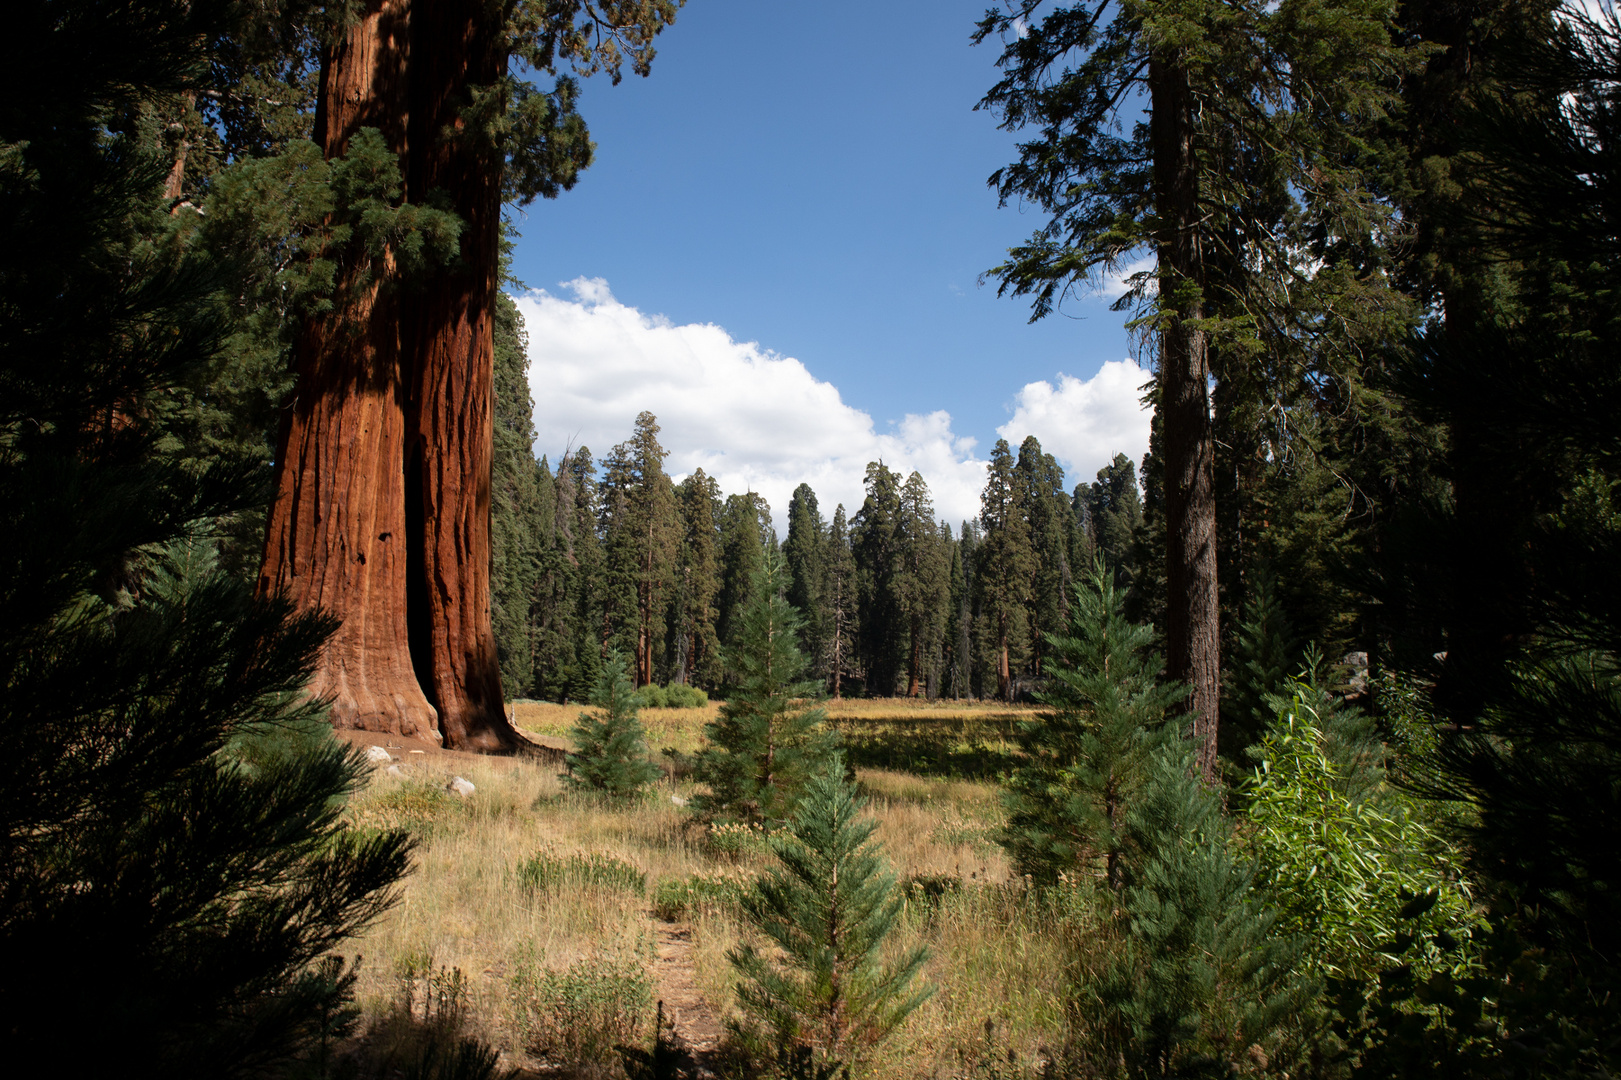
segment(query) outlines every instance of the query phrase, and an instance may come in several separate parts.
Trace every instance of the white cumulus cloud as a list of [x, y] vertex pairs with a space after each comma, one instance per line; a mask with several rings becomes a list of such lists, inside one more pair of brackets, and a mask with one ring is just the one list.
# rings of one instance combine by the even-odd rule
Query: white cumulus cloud
[[1149, 446], [1150, 414], [1141, 403], [1142, 387], [1151, 375], [1129, 360], [1105, 362], [1094, 377], [1084, 380], [1060, 373], [1056, 387], [1046, 380], [1026, 384], [1015, 397], [1013, 418], [996, 430], [1015, 450], [1025, 437], [1032, 435], [1065, 467], [1068, 485], [1093, 479], [1097, 471], [1122, 452], [1138, 464]]
[[728, 493], [757, 490], [769, 501], [779, 533], [785, 529], [788, 499], [799, 482], [810, 483], [828, 520], [840, 501], [852, 516], [861, 504], [866, 463], [877, 459], [904, 475], [916, 469], [929, 483], [939, 516], [954, 523], [977, 514], [986, 463], [974, 456], [975, 440], [954, 434], [948, 412], [908, 416], [890, 430], [878, 431], [870, 415], [843, 402], [836, 387], [811, 375], [800, 361], [734, 338], [714, 324], [677, 324], [618, 302], [603, 279], [580, 279], [565, 283], [566, 296], [537, 290], [515, 298], [529, 337], [529, 380], [535, 403], [536, 452], [549, 454], [554, 467], [565, 447], [587, 445], [599, 459], [613, 445], [630, 437], [636, 415], [646, 409], [657, 416], [669, 474], [679, 477], [701, 467]]

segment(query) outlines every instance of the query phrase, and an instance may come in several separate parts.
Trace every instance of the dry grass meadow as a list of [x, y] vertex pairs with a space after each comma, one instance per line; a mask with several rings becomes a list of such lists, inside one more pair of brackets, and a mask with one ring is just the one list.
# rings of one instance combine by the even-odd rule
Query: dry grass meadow
[[[353, 946], [363, 957], [358, 998], [375, 1029], [411, 988], [419, 1000], [429, 987], [455, 984], [471, 1029], [500, 1049], [507, 1065], [552, 1073], [570, 1058], [588, 1067], [612, 1045], [560, 1030], [573, 1023], [617, 1025], [610, 1036], [652, 1046], [651, 1001], [664, 1000], [680, 1037], [698, 1048], [712, 1047], [733, 1004], [727, 952], [743, 931], [728, 896], [772, 858], [758, 837], [694, 827], [682, 805], [691, 781], [668, 775], [643, 798], [626, 805], [567, 791], [555, 765], [526, 760], [414, 756], [405, 762], [404, 777], [379, 772], [349, 810], [358, 825], [405, 827], [419, 837], [416, 866], [395, 909]], [[845, 736], [890, 866], [909, 891], [902, 925], [889, 944], [899, 952], [922, 940], [933, 950], [925, 975], [936, 992], [863, 1071], [885, 1077], [1009, 1076], [1033, 1067], [1061, 1037], [1067, 971], [1056, 919], [1015, 880], [993, 839], [1001, 818], [993, 777], [1009, 750], [1005, 738], [1017, 714], [1005, 706], [861, 700], [830, 707], [830, 720]], [[655, 755], [666, 746], [687, 755], [700, 747], [707, 709], [645, 709], [643, 717]], [[580, 707], [520, 702], [516, 725], [554, 745], [571, 728]], [[464, 799], [445, 790], [452, 773], [472, 781], [477, 791]], [[559, 1020], [558, 1000], [578, 1009]]]

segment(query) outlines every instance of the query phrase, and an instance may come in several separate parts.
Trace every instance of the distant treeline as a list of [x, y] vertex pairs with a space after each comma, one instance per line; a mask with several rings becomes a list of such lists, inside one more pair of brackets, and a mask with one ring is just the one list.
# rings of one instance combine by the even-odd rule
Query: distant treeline
[[571, 450], [554, 466], [530, 454], [532, 431], [515, 325], [508, 323], [501, 373], [494, 502], [493, 607], [507, 695], [582, 700], [609, 649], [631, 656], [637, 685], [681, 683], [724, 692], [729, 677], [723, 658], [755, 574], [769, 550], [786, 562], [789, 599], [806, 617], [802, 646], [832, 695], [1014, 698], [1040, 680], [1046, 635], [1065, 627], [1072, 579], [1100, 555], [1123, 585], [1132, 583], [1147, 535], [1134, 464], [1121, 454], [1090, 483], [1065, 490], [1063, 470], [1032, 436], [1015, 451], [1000, 439], [992, 451], [978, 519], [953, 525], [937, 518], [927, 482], [917, 471], [904, 477], [878, 461], [867, 466], [863, 504], [851, 515], [841, 503], [829, 516], [808, 484], [794, 490], [780, 532], [765, 499], [754, 493], [722, 495], [715, 481], [700, 469], [676, 484], [665, 472], [655, 416], [642, 412], [631, 437], [598, 460], [587, 446]]

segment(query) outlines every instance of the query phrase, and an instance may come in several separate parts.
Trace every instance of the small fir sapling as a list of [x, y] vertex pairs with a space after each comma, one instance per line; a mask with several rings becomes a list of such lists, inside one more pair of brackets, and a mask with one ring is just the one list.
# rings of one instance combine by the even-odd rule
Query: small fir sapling
[[1041, 699], [1052, 711], [1021, 725], [1017, 733], [1024, 760], [1009, 778], [1002, 797], [1009, 816], [1001, 841], [1020, 872], [1045, 885], [1099, 862], [1111, 887], [1118, 888], [1125, 840], [1125, 815], [1145, 777], [1155, 749], [1175, 734], [1165, 731], [1166, 713], [1186, 694], [1185, 688], [1157, 682], [1160, 660], [1148, 650], [1153, 631], [1127, 620], [1113, 574], [1099, 560], [1072, 600], [1068, 636], [1051, 636], [1047, 670], [1052, 683]]
[[1100, 1059], [1125, 1063], [1127, 1075], [1145, 1077], [1229, 1075], [1246, 1066], [1284, 1065], [1301, 1050], [1290, 1041], [1292, 1021], [1307, 1007], [1313, 987], [1290, 973], [1299, 954], [1299, 941], [1278, 931], [1276, 915], [1257, 900], [1249, 861], [1236, 857], [1218, 790], [1206, 785], [1196, 773], [1193, 742], [1179, 736], [1155, 749], [1144, 783], [1126, 816], [1122, 887], [1112, 921], [1120, 943], [1099, 981], [1084, 990], [1082, 1009], [1095, 1012], [1088, 1028], [1097, 1033]]
[[566, 757], [568, 783], [576, 787], [593, 789], [614, 796], [632, 796], [660, 777], [660, 770], [651, 760], [639, 714], [640, 698], [631, 684], [626, 658], [614, 651], [602, 664], [590, 700], [598, 713], [582, 712], [571, 736], [577, 749]]
[[891, 963], [881, 962], [878, 952], [901, 912], [902, 896], [872, 837], [877, 822], [859, 816], [866, 805], [846, 778], [842, 754], [834, 753], [809, 781], [786, 831], [772, 842], [779, 864], [744, 895], [743, 908], [749, 922], [773, 947], [764, 952], [747, 942], [727, 954], [740, 979], [736, 993], [748, 1021], [731, 1023], [735, 1036], [758, 1047], [761, 1025], [768, 1027], [780, 1052], [810, 1048], [819, 1063], [830, 1066], [857, 1058], [892, 1032], [933, 990], [911, 986], [928, 953], [921, 945]]
[[802, 619], [784, 596], [787, 578], [781, 555], [767, 548], [761, 570], [755, 575], [753, 596], [739, 618], [736, 645], [727, 652], [728, 666], [736, 673], [737, 685], [714, 721], [705, 726], [709, 746], [697, 756], [696, 778], [709, 787], [691, 800], [695, 813], [707, 821], [735, 821], [772, 826], [786, 821], [807, 778], [837, 747], [837, 736], [826, 728], [824, 710], [807, 704], [821, 696], [821, 683], [805, 679], [809, 662], [798, 647]]

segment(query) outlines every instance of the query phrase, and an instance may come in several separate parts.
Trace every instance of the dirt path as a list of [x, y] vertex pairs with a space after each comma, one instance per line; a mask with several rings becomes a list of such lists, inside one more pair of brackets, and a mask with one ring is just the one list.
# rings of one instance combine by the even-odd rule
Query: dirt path
[[674, 1033], [669, 1038], [685, 1059], [687, 1074], [702, 1079], [715, 1075], [709, 1065], [722, 1037], [723, 1028], [718, 1017], [700, 992], [694, 980], [693, 933], [690, 925], [679, 923], [671, 924], [653, 916], [656, 945], [656, 955], [653, 969], [655, 998], [663, 1003], [664, 1014]]

